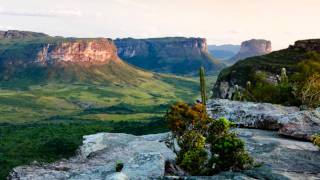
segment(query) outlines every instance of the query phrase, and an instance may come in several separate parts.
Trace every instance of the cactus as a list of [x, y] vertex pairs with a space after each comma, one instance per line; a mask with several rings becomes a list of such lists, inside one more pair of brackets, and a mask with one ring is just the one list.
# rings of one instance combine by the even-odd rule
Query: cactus
[[205, 72], [203, 67], [201, 67], [199, 71], [200, 83], [200, 88], [201, 96], [202, 104], [205, 105], [206, 105], [206, 90], [205, 79], [204, 75], [205, 77]]
[[288, 77], [286, 72], [286, 68], [282, 68], [281, 70], [280, 81], [282, 83], [288, 83]]

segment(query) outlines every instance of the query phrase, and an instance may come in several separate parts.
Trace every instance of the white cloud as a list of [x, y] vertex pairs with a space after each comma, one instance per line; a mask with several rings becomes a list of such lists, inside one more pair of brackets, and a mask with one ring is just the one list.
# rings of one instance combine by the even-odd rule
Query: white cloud
[[0, 30], [9, 30], [16, 29], [14, 27], [10, 26], [0, 26]]
[[6, 10], [3, 8], [1, 8], [0, 11], [0, 15], [15, 16], [21, 16], [46, 17], [81, 17], [83, 14], [83, 12], [79, 10], [73, 9], [54, 10], [45, 11], [43, 10], [22, 10], [18, 9], [14, 10]]
[[147, 5], [143, 3], [139, 2], [136, 0], [113, 0], [117, 3], [118, 3], [122, 5], [134, 7], [141, 8], [145, 8], [143, 9], [147, 8]]

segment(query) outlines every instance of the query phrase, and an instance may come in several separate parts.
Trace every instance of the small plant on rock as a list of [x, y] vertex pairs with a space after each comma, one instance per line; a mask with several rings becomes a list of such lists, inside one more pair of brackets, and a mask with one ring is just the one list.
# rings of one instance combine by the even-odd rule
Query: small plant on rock
[[311, 137], [313, 138], [311, 139], [314, 145], [318, 146], [320, 150], [320, 134], [317, 134]]
[[121, 172], [124, 166], [124, 165], [121, 161], [117, 161], [116, 164], [116, 168], [115, 166], [116, 172]]

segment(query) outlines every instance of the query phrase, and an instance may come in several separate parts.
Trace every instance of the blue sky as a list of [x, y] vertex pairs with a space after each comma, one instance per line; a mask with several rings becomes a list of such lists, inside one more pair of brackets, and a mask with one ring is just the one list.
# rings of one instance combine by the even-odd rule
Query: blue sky
[[245, 40], [253, 38], [264, 38], [272, 41], [274, 49], [286, 48], [290, 44], [299, 39], [316, 38], [320, 38], [320, 24], [318, 23], [320, 16], [319, 8], [320, 4], [320, 0], [53, 0], [0, 0], [0, 29], [5, 30], [10, 29], [27, 30], [43, 32], [53, 35], [84, 37], [106, 37], [110, 38], [125, 37], [134, 37], [139, 38], [173, 36], [201, 37], [207, 38], [209, 44], [225, 44], [227, 43], [238, 44]]

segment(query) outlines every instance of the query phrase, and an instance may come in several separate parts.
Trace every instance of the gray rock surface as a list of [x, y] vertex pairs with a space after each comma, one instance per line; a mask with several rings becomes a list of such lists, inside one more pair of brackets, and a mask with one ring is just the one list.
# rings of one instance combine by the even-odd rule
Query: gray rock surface
[[318, 110], [310, 110], [300, 111], [290, 114], [289, 115], [282, 118], [283, 121], [287, 121], [289, 123], [282, 124], [284, 125], [280, 128], [279, 133], [283, 135], [289, 136], [300, 139], [308, 139], [310, 140], [312, 135], [319, 133], [320, 133], [320, 109], [316, 109]]
[[315, 134], [320, 132], [320, 109], [312, 110], [308, 110], [300, 111], [298, 107], [289, 107], [278, 105], [271, 104], [267, 103], [261, 103], [245, 102], [233, 101], [225, 99], [212, 99], [207, 103], [208, 112], [211, 117], [215, 119], [220, 117], [224, 117], [242, 127], [243, 127], [272, 130], [279, 130], [279, 134], [284, 135], [303, 140], [310, 140], [310, 137]]
[[207, 106], [208, 112], [211, 117], [215, 119], [220, 117], [224, 117], [233, 122], [237, 124], [245, 127], [263, 129], [273, 130], [277, 130], [281, 128], [282, 124], [286, 123], [290, 120], [283, 118], [291, 114], [296, 112], [300, 109], [296, 107], [288, 107], [266, 103], [257, 103], [247, 102], [233, 101], [226, 99], [213, 99], [207, 102]]
[[[37, 180], [44, 179], [48, 180], [59, 179], [67, 179], [80, 180], [95, 179], [99, 180], [112, 179], [122, 180], [129, 179], [155, 179], [160, 177], [164, 179], [268, 179], [320, 179], [320, 153], [317, 148], [312, 143], [299, 141], [278, 136], [277, 132], [253, 129], [237, 129], [233, 130], [246, 142], [246, 148], [257, 164], [261, 164], [261, 166], [250, 170], [239, 172], [223, 172], [217, 175], [210, 177], [186, 177], [170, 176], [165, 174], [165, 161], [173, 162], [175, 158], [175, 154], [166, 146], [164, 142], [169, 134], [159, 134], [143, 136], [136, 136], [125, 134], [100, 133], [95, 135], [85, 136], [84, 144], [80, 149], [79, 155], [68, 160], [62, 160], [51, 164], [23, 166], [14, 168], [10, 176], [11, 179], [28, 180]], [[124, 163], [124, 167], [121, 173], [115, 173], [115, 163], [120, 160]]]
[[[131, 179], [147, 179], [161, 177], [165, 175], [165, 161], [173, 161], [177, 156], [166, 146], [164, 141], [168, 135], [168, 133], [152, 135], [138, 136], [118, 133], [100, 133], [95, 135], [85, 136], [83, 146], [80, 147], [79, 155], [68, 160], [62, 160], [51, 164], [23, 166], [14, 168], [10, 176], [11, 179], [28, 180], [36, 180], [67, 179], [79, 180], [96, 179], [107, 179], [109, 178], [120, 179], [126, 176]], [[115, 167], [117, 160], [125, 164], [121, 174], [115, 172]]]

